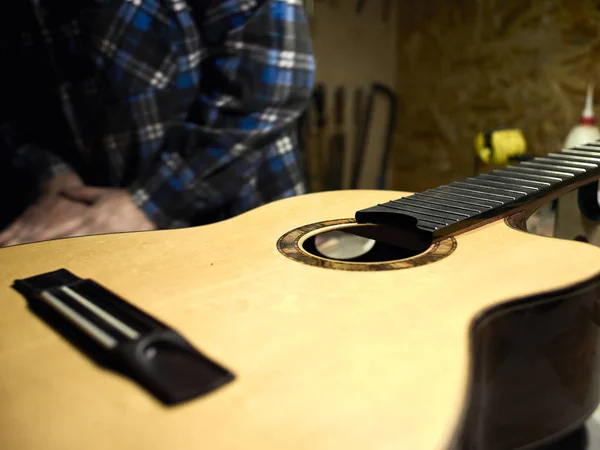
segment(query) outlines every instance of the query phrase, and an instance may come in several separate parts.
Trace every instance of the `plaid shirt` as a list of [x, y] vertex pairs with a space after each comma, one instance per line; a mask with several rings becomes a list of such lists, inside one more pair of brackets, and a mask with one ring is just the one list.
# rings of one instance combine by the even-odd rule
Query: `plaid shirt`
[[14, 155], [13, 162], [19, 167], [35, 167], [40, 180], [69, 168], [79, 173], [87, 184], [127, 188], [136, 204], [162, 229], [208, 223], [234, 216], [264, 203], [305, 192], [295, 132], [295, 122], [308, 104], [314, 80], [315, 67], [309, 29], [300, 0], [62, 0], [58, 3], [48, 0], [21, 0], [11, 3], [11, 13], [1, 13], [7, 20], [3, 45], [14, 71], [5, 71], [5, 97], [13, 98], [4, 113], [0, 139]]

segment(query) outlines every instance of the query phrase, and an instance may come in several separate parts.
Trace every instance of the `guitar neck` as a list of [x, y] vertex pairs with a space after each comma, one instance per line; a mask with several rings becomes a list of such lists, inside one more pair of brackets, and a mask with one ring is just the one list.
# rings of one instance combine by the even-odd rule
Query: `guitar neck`
[[432, 241], [473, 228], [522, 208], [534, 202], [553, 199], [562, 192], [591, 182], [600, 178], [600, 140], [589, 144], [571, 148], [531, 159], [512, 166], [468, 178], [358, 211], [355, 216], [357, 222], [391, 226], [416, 235], [419, 239]]

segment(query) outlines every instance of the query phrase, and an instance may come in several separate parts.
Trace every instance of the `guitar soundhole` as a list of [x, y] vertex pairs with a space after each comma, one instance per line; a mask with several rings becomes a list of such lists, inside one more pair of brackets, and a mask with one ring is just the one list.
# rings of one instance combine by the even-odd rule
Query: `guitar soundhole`
[[355, 232], [368, 235], [370, 227], [356, 226], [326, 231], [307, 238], [302, 244], [302, 249], [315, 256], [338, 261], [359, 262], [385, 262], [406, 259], [422, 253], [428, 249], [429, 245], [423, 245], [415, 250], [389, 244], [355, 234]]
[[450, 255], [456, 247], [455, 238], [448, 238], [433, 244], [426, 242], [402, 239], [398, 230], [372, 225], [359, 225], [352, 219], [339, 219], [306, 225], [289, 231], [278, 240], [277, 247], [280, 253], [293, 260], [309, 265], [332, 269], [356, 271], [372, 271], [404, 269], [431, 263]]

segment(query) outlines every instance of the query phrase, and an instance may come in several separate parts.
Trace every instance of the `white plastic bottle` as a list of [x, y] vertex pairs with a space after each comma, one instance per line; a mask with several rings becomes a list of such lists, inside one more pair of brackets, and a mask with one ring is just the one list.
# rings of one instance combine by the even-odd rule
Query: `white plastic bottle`
[[[554, 236], [559, 238], [568, 239], [574, 239], [583, 237], [591, 242], [597, 238], [592, 238], [592, 233], [584, 227], [583, 220], [579, 209], [576, 189], [565, 194], [558, 199], [558, 205], [556, 213], [556, 220], [554, 230]], [[577, 125], [572, 128], [568, 134], [565, 140], [563, 148], [571, 148], [579, 145], [583, 145], [600, 139], [600, 134], [593, 108], [593, 85], [588, 85], [584, 109]], [[600, 203], [600, 192], [597, 197]]]
[[588, 143], [600, 139], [600, 131], [598, 128], [596, 119], [593, 108], [593, 85], [588, 85], [584, 109], [577, 125], [572, 128], [568, 134], [564, 144], [564, 148], [568, 148]]

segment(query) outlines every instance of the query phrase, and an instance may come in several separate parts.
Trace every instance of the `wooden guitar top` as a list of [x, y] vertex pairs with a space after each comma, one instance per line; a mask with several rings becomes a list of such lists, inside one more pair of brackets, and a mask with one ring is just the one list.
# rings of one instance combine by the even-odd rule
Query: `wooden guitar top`
[[[455, 252], [434, 263], [404, 270], [352, 272], [309, 266], [284, 257], [275, 246], [278, 239], [291, 229], [319, 221], [352, 217], [358, 209], [399, 197], [402, 193], [381, 191], [344, 191], [308, 195], [279, 201], [219, 224], [187, 229], [74, 238], [0, 249], [0, 448], [11, 449], [265, 449], [448, 449], [461, 420], [468, 381], [468, 330], [475, 316], [487, 308], [513, 299], [572, 286], [600, 274], [600, 249], [583, 243], [531, 236], [499, 221], [458, 236]], [[96, 280], [179, 331], [202, 352], [236, 373], [236, 380], [209, 395], [175, 407], [165, 407], [128, 379], [96, 366], [27, 309], [25, 300], [10, 287], [14, 280], [62, 268]]]

